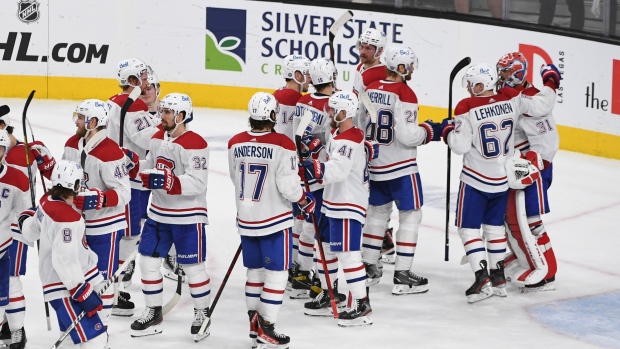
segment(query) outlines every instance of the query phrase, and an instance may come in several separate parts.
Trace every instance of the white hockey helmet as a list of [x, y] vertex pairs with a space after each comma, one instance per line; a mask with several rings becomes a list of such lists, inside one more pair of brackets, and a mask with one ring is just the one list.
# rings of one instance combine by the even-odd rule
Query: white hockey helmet
[[88, 133], [93, 129], [88, 129], [88, 124], [90, 123], [91, 119], [96, 118], [97, 122], [95, 129], [99, 127], [107, 128], [108, 118], [108, 111], [106, 103], [100, 100], [96, 99], [89, 99], [81, 102], [75, 109], [73, 113], [73, 120], [74, 124], [78, 119], [78, 115], [83, 115], [85, 118], [85, 124]]
[[[285, 79], [293, 79], [297, 83], [301, 85], [305, 84], [307, 80], [307, 76], [310, 66], [310, 60], [302, 55], [289, 55], [284, 58], [283, 63], [283, 75]], [[299, 71], [303, 77], [303, 81], [298, 81], [295, 76], [295, 72]]]
[[160, 93], [160, 82], [158, 77], [154, 70], [149, 66], [151, 65], [147, 65], [147, 77], [149, 85], [154, 85], [156, 92], [156, 96], [159, 97]]
[[541, 176], [538, 169], [527, 160], [519, 157], [518, 153], [513, 157], [509, 158], [506, 162], [505, 167], [507, 174], [508, 184], [511, 189], [523, 189], [530, 185]]
[[258, 92], [253, 95], [248, 104], [248, 110], [250, 114], [250, 118], [257, 120], [269, 120], [275, 122], [276, 120], [270, 116], [274, 112], [277, 118], [279, 111], [279, 104], [275, 97], [269, 93], [263, 92]]
[[0, 162], [4, 163], [4, 160], [9, 149], [10, 145], [10, 138], [8, 132], [5, 130], [0, 130], [0, 147], [4, 147], [4, 152], [2, 157], [0, 158]]
[[174, 111], [175, 122], [176, 124], [176, 118], [181, 111], [185, 112], [184, 118], [181, 122], [187, 124], [193, 120], [193, 111], [191, 98], [188, 95], [180, 93], [170, 93], [165, 96], [160, 102], [160, 109], [169, 109]]
[[59, 160], [55, 166], [52, 172], [51, 179], [53, 186], [58, 186], [72, 190], [77, 193], [80, 189], [84, 174], [83, 170], [80, 164], [74, 161], [64, 160]]
[[465, 88], [471, 89], [473, 94], [473, 89], [478, 83], [482, 83], [484, 87], [483, 91], [494, 90], [498, 79], [496, 69], [492, 66], [488, 64], [484, 63], [480, 63], [471, 66], [468, 68], [462, 79], [462, 86]]
[[310, 75], [313, 85], [317, 85], [324, 84], [332, 82], [332, 83], [336, 81], [337, 72], [333, 62], [327, 58], [317, 58], [311, 62], [310, 67]]
[[[344, 91], [340, 90], [333, 94], [329, 99], [328, 104], [331, 109], [333, 109], [334, 120], [337, 125], [348, 118], [352, 118], [356, 115], [358, 107], [358, 101], [357, 97], [353, 92], [349, 91]], [[346, 114], [345, 119], [337, 121], [336, 117], [343, 109]]]
[[138, 87], [141, 85], [134, 86], [129, 83], [129, 77], [133, 76], [137, 78], [141, 83], [141, 76], [143, 72], [148, 71], [149, 68], [148, 65], [141, 60], [136, 58], [132, 58], [130, 59], [126, 59], [118, 63], [117, 67], [118, 73], [117, 79], [121, 86], [129, 86]]
[[[402, 46], [390, 46], [386, 51], [384, 58], [385, 58], [385, 63], [388, 70], [398, 73], [400, 76], [405, 77], [411, 68], [418, 69], [418, 59], [414, 52], [410, 47]], [[398, 72], [398, 68], [400, 64], [404, 64], [406, 71], [405, 75]]]
[[363, 32], [357, 40], [356, 47], [359, 51], [362, 43], [365, 44], [375, 46], [376, 49], [375, 58], [379, 57], [382, 53], [381, 49], [385, 47], [387, 40], [385, 33], [379, 31], [378, 29], [370, 28]]
[[0, 121], [4, 122], [5, 126], [5, 130], [7, 126], [8, 127], [12, 126], [10, 122], [10, 119], [8, 115], [10, 111], [10, 109], [8, 105], [3, 105], [1, 106], [0, 107]]

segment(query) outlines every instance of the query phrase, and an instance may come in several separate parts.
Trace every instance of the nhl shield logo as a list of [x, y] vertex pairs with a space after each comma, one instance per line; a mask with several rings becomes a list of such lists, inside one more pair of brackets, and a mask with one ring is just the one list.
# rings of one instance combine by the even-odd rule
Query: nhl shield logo
[[19, 20], [23, 22], [28, 23], [34, 22], [38, 20], [40, 16], [39, 7], [39, 3], [35, 0], [22, 0], [18, 2], [18, 10], [17, 15]]

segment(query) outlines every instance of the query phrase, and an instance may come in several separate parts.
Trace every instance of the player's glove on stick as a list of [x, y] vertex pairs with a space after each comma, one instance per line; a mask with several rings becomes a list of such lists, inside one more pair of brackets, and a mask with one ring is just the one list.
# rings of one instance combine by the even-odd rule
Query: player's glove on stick
[[313, 179], [320, 180], [323, 178], [325, 165], [317, 160], [305, 160], [300, 164], [304, 169], [304, 174], [306, 179], [311, 180]]
[[378, 158], [379, 154], [379, 144], [375, 141], [364, 140], [364, 144], [366, 157], [366, 162], [368, 163], [372, 160]]
[[166, 168], [162, 170], [152, 169], [140, 172], [140, 177], [144, 187], [148, 189], [161, 189], [166, 190], [167, 193], [173, 195], [181, 193], [181, 188], [180, 183], [178, 179], [170, 169]]
[[87, 283], [79, 284], [74, 288], [70, 290], [71, 298], [78, 302], [79, 306], [84, 310], [89, 318], [97, 314], [97, 312], [103, 309], [102, 302], [99, 296], [93, 290], [90, 284], [86, 282]]
[[79, 193], [75, 198], [73, 203], [79, 211], [94, 210], [92, 209], [98, 210], [104, 207], [106, 197], [104, 192], [96, 188], [93, 188]]
[[316, 201], [313, 195], [309, 192], [305, 192], [303, 197], [297, 203], [300, 213], [303, 214], [304, 219], [308, 222], [312, 223], [312, 217], [311, 219], [312, 214], [315, 210]]
[[559, 88], [560, 84], [560, 80], [562, 80], [561, 74], [557, 67], [553, 64], [546, 65], [542, 65], [540, 73], [541, 73], [542, 78], [544, 85], [555, 89]]
[[54, 158], [49, 150], [42, 142], [38, 141], [33, 142], [29, 143], [29, 148], [31, 149], [31, 153], [34, 157], [37, 163], [37, 166], [42, 175], [49, 179], [52, 171], [56, 163]]
[[441, 129], [442, 128], [441, 136], [446, 144], [448, 144], [448, 137], [449, 133], [453, 131], [455, 127], [453, 119], [449, 119], [447, 118], [442, 121]]
[[304, 136], [300, 139], [304, 149], [302, 149], [302, 154], [301, 154], [304, 159], [314, 160], [318, 158], [320, 152], [324, 147], [319, 139], [309, 134], [304, 133]]
[[122, 148], [122, 150], [125, 154], [127, 158], [130, 161], [126, 161], [126, 167], [128, 171], [130, 178], [136, 178], [138, 175], [140, 166], [139, 161], [139, 156], [134, 152], [126, 148]]
[[440, 123], [436, 123], [429, 119], [429, 120], [426, 121], [420, 124], [419, 126], [424, 128], [426, 132], [427, 136], [423, 144], [425, 144], [429, 143], [433, 141], [439, 141], [441, 138], [442, 131], [442, 127]]

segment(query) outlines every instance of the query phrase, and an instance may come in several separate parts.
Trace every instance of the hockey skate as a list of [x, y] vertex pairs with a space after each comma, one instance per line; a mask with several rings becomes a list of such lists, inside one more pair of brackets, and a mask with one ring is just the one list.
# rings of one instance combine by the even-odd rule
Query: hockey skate
[[258, 345], [257, 343], [258, 323], [258, 314], [256, 310], [248, 310], [248, 314], [250, 323], [250, 327], [249, 336], [251, 338], [252, 342], [252, 349], [256, 349]]
[[0, 345], [3, 343], [7, 345], [7, 347], [10, 343], [11, 339], [11, 332], [8, 325], [8, 322], [5, 320], [2, 325], [0, 332]]
[[[314, 273], [312, 280], [312, 286], [316, 286], [315, 288], [311, 287], [309, 294], [310, 298], [312, 299], [317, 298], [315, 297], [319, 294], [315, 291], [321, 290], [321, 282], [319, 276], [318, 278], [318, 273]], [[334, 282], [335, 287], [337, 287], [338, 278]]]
[[310, 298], [309, 291], [311, 287], [311, 280], [310, 271], [298, 270], [292, 281], [292, 289], [290, 295], [290, 299], [306, 299]]
[[521, 294], [522, 293], [528, 293], [546, 291], [552, 291], [556, 290], [555, 283], [555, 276], [553, 276], [549, 278], [532, 285], [527, 285], [524, 287], [520, 287]]
[[279, 333], [275, 331], [275, 324], [266, 322], [261, 315], [257, 313], [257, 325], [258, 329], [257, 334], [257, 349], [265, 349], [269, 348], [288, 349], [290, 341], [290, 337]]
[[130, 261], [125, 273], [122, 278], [122, 283], [124, 288], [126, 289], [131, 285], [132, 281], [132, 277], [134, 273], [135, 269], [135, 260], [131, 260], [133, 261]]
[[[178, 281], [178, 275], [176, 271], [178, 266], [175, 256], [167, 255], [167, 257], [163, 260], [162, 264], [165, 270], [163, 274], [166, 278], [174, 281]], [[182, 268], [178, 268], [178, 272], [180, 273], [183, 284], [186, 282], [186, 277], [185, 273]]]
[[428, 292], [428, 281], [426, 278], [418, 276], [409, 270], [403, 270], [401, 271], [395, 271], [393, 279], [394, 285], [392, 292], [393, 295], [416, 294], [424, 293]]
[[[333, 316], [333, 311], [331, 307], [331, 298], [329, 295], [329, 291], [313, 285], [311, 291], [317, 295], [313, 299], [313, 300], [304, 304], [304, 314], [310, 316], [329, 317]], [[334, 288], [332, 289], [336, 298], [336, 304], [339, 309], [345, 307], [346, 296], [344, 294], [338, 293], [337, 281], [336, 279]]]
[[338, 326], [345, 327], [349, 327], [369, 325], [373, 324], [370, 314], [372, 313], [372, 309], [370, 305], [368, 296], [364, 297], [365, 298], [354, 300], [348, 300], [351, 304], [349, 308], [344, 311], [339, 313]]
[[498, 261], [497, 264], [497, 269], [490, 269], [490, 277], [492, 285], [493, 292], [495, 296], [503, 297], [507, 297], [506, 286], [506, 280], [504, 274], [504, 261]]
[[380, 270], [376, 264], [367, 263], [365, 262], [362, 264], [364, 264], [366, 271], [366, 287], [372, 286], [378, 284], [383, 273], [381, 269]]
[[24, 328], [22, 326], [22, 328], [15, 331], [11, 331], [11, 344], [9, 345], [9, 349], [25, 349], [26, 343], [27, 342], [26, 335]]
[[287, 284], [285, 290], [290, 292], [292, 289], [292, 282], [294, 277], [299, 269], [299, 263], [295, 262], [293, 262], [293, 266], [292, 267], [288, 269], [288, 277]]
[[118, 303], [113, 306], [111, 314], [115, 316], [130, 317], [134, 315], [134, 310], [135, 306], [133, 302], [130, 301], [130, 294], [126, 292], [119, 291], [117, 302]]
[[[194, 342], [198, 342], [204, 339], [210, 335], [210, 328], [211, 322], [210, 317], [208, 320], [209, 308], [208, 306], [206, 309], [198, 310], [194, 308], [194, 319], [191, 328], [191, 332], [194, 336]], [[204, 331], [202, 335], [199, 333], [202, 326], [205, 320], [209, 321], [208, 322]]]
[[493, 290], [491, 286], [491, 280], [487, 271], [487, 263], [485, 259], [480, 262], [481, 269], [475, 272], [475, 281], [470, 288], [466, 290], [467, 301], [471, 304], [488, 298], [493, 296]]
[[131, 324], [131, 337], [140, 337], [158, 334], [162, 332], [156, 325], [160, 324], [163, 320], [162, 306], [158, 306], [156, 307], [146, 307], [140, 318], [135, 321]]

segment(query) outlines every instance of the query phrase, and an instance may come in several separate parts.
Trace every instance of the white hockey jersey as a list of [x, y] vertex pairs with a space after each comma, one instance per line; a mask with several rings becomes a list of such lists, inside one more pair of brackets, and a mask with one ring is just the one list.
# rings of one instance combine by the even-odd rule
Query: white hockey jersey
[[29, 193], [29, 179], [21, 171], [13, 167], [4, 165], [0, 170], [0, 258], [7, 251], [13, 240], [11, 226], [16, 224], [17, 216], [23, 211], [31, 206], [31, 199]]
[[364, 145], [364, 133], [358, 128], [354, 127], [341, 133], [333, 130], [327, 145], [328, 160], [325, 164], [324, 175], [322, 181], [325, 186], [323, 197], [323, 203], [322, 212], [328, 217], [343, 219], [354, 219], [364, 224], [368, 205], [369, 187]]
[[370, 173], [370, 179], [374, 181], [384, 181], [410, 175], [418, 172], [417, 161], [417, 146], [425, 143], [427, 135], [425, 129], [418, 125], [418, 102], [417, 97], [411, 88], [406, 83], [382, 80], [373, 82], [368, 86], [366, 91], [373, 105], [378, 112], [378, 116], [375, 140], [380, 145], [379, 157], [371, 160]]
[[[136, 99], [127, 112], [124, 120], [123, 147], [132, 150], [138, 155], [140, 159], [145, 159], [146, 153], [149, 147], [149, 143], [152, 137], [160, 128], [157, 127], [161, 122], [158, 118], [149, 113], [148, 108], [141, 99]], [[108, 101], [108, 115], [107, 136], [118, 144], [120, 133], [120, 109], [129, 96], [125, 92], [111, 97]], [[130, 178], [131, 188], [141, 190], [149, 190], [143, 187], [140, 180]]]
[[[18, 141], [16, 145], [10, 148], [5, 158], [6, 164], [21, 171], [27, 179], [28, 175], [28, 167], [26, 164], [25, 147], [24, 143]], [[22, 234], [19, 231], [17, 224], [17, 218], [21, 211], [12, 213], [11, 220], [11, 230], [13, 237], [13, 239], [29, 245], [33, 247], [33, 243], [23, 238]], [[29, 158], [31, 174], [33, 179], [33, 186], [35, 189], [35, 197], [36, 195], [36, 186], [38, 174], [39, 173], [36, 161], [31, 148]], [[25, 195], [28, 199], [29, 207], [32, 206], [31, 203], [30, 188], [29, 188]]]
[[[536, 151], [542, 158], [546, 162], [551, 163], [559, 148], [559, 136], [556, 124], [552, 113], [539, 117], [533, 117], [529, 115], [523, 115], [516, 124], [514, 136], [515, 148], [524, 153], [528, 150]], [[536, 88], [532, 86], [524, 89], [519, 89], [523, 95], [533, 96], [540, 91]]]
[[[330, 124], [331, 120], [327, 111], [328, 106], [329, 96], [322, 94], [315, 93], [304, 95], [297, 104], [294, 122], [295, 127], [293, 128], [296, 130], [305, 111], [308, 110], [312, 113], [311, 127], [312, 125], [312, 135], [320, 140], [323, 145], [325, 145], [330, 136], [331, 129]], [[325, 188], [324, 185], [312, 178], [308, 183], [312, 192]], [[318, 160], [322, 162], [327, 161], [327, 155], [325, 147], [318, 155]]]
[[88, 143], [84, 144], [85, 138], [74, 135], [66, 142], [62, 159], [81, 163], [81, 155], [84, 150], [86, 154], [84, 165], [84, 179], [82, 183], [82, 190], [96, 188], [106, 193], [106, 206], [98, 210], [84, 210], [86, 230], [86, 235], [101, 235], [127, 228], [128, 224], [124, 206], [129, 203], [131, 196], [129, 178], [125, 164], [125, 154], [114, 141], [107, 137], [104, 132], [98, 132], [90, 139]]
[[235, 187], [238, 234], [248, 236], [264, 236], [293, 226], [293, 217], [291, 207], [291, 202], [298, 202], [303, 196], [303, 191], [299, 184], [300, 180], [298, 173], [298, 161], [293, 142], [283, 135], [276, 132], [261, 133], [243, 132], [236, 135], [229, 140], [228, 149], [229, 173]]
[[[366, 69], [361, 62], [357, 67], [356, 70], [353, 83], [353, 92], [358, 96], [366, 91], [366, 89], [372, 82], [387, 79], [387, 73], [386, 66], [382, 64], [376, 65]], [[365, 119], [366, 111], [363, 105], [360, 105], [357, 113], [353, 119], [354, 125], [362, 130], [366, 129]]]
[[505, 161], [514, 154], [514, 129], [520, 115], [543, 116], [549, 114], [555, 103], [555, 90], [545, 86], [540, 93], [533, 96], [522, 95], [517, 90], [509, 88], [501, 88], [496, 95], [472, 97], [464, 99], [458, 103], [455, 109], [455, 130], [448, 135], [448, 144], [455, 154], [463, 154], [463, 167], [460, 179], [465, 183], [483, 192], [494, 193], [508, 190], [508, 185], [505, 168]]
[[94, 286], [104, 280], [97, 268], [98, 257], [88, 246], [85, 237], [85, 224], [80, 213], [71, 205], [59, 198], [44, 195], [41, 199], [35, 216], [24, 221], [22, 231], [25, 238], [31, 241], [40, 239], [39, 254], [39, 275], [41, 279], [45, 302], [70, 296], [70, 290], [82, 283], [87, 282]]
[[170, 169], [177, 178], [172, 189], [169, 193], [162, 189], [156, 189], [151, 191], [151, 202], [149, 208], [148, 217], [159, 223], [180, 224], [208, 223], [207, 198], [206, 200], [208, 177], [209, 155], [208, 144], [204, 138], [192, 131], [187, 131], [175, 138], [171, 138], [165, 131], [161, 130], [154, 134], [150, 142], [149, 151], [145, 160], [140, 160], [140, 172], [149, 169]]
[[298, 101], [302, 96], [302, 94], [295, 90], [287, 88], [280, 88], [273, 93], [274, 96], [279, 104], [279, 114], [277, 117], [275, 128], [276, 132], [283, 134], [290, 138], [294, 143], [295, 129], [293, 123], [295, 112], [295, 108]]

